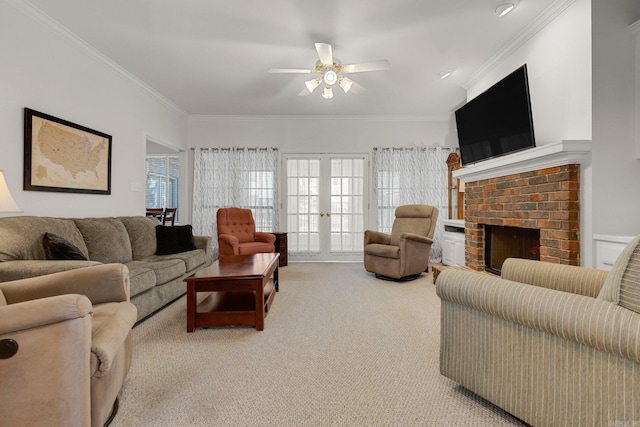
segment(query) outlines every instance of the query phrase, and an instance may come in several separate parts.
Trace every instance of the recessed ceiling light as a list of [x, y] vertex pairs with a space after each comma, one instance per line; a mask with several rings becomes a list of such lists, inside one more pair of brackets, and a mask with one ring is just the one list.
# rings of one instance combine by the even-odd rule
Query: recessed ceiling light
[[514, 2], [503, 2], [499, 4], [498, 4], [495, 9], [495, 14], [499, 16], [499, 17], [503, 17], [509, 13], [516, 7], [516, 3]]
[[439, 73], [440, 80], [441, 79], [445, 79], [449, 77], [452, 73], [452, 71], [450, 70], [445, 70]]

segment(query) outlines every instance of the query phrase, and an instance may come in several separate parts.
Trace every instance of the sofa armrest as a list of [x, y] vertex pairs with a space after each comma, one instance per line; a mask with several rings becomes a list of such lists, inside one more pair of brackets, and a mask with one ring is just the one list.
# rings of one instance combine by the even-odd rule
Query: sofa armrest
[[389, 245], [391, 236], [388, 234], [372, 230], [365, 230], [364, 235], [364, 245], [373, 244], [384, 244]]
[[477, 273], [450, 269], [442, 272], [438, 277], [436, 292], [445, 304], [452, 303], [467, 307], [525, 327], [534, 329], [588, 346], [597, 350], [618, 355], [640, 363], [640, 345], [638, 333], [640, 329], [640, 314], [600, 299], [525, 284]]
[[102, 264], [98, 265], [60, 272], [47, 275], [0, 283], [0, 288], [9, 304], [30, 300], [65, 294], [79, 294], [87, 296], [92, 304], [127, 301], [129, 300], [129, 270], [124, 264]]
[[273, 244], [275, 243], [276, 238], [274, 234], [263, 232], [256, 232], [254, 233], [255, 239], [256, 241]]
[[598, 296], [601, 288], [606, 279], [608, 272], [603, 270], [575, 266], [556, 264], [545, 262], [515, 258], [508, 258], [503, 264], [500, 276], [504, 279], [540, 287], [562, 291], [587, 296], [594, 297]]
[[16, 260], [0, 262], [0, 282], [4, 282], [8, 281], [40, 276], [95, 265], [101, 265], [102, 263], [95, 261], [69, 260]]
[[211, 259], [212, 257], [212, 237], [210, 236], [194, 236], [194, 243], [197, 249], [201, 249], [204, 250], [206, 255], [207, 255], [207, 259]]

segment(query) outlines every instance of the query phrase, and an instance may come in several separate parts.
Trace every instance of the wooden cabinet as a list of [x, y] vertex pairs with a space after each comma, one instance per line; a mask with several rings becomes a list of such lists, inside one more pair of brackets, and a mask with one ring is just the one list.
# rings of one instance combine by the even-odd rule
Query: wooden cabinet
[[464, 221], [458, 220], [444, 220], [445, 228], [442, 239], [442, 264], [449, 266], [465, 266], [465, 244]]
[[288, 251], [287, 246], [287, 232], [274, 232], [276, 239], [274, 244], [275, 248], [275, 252], [280, 254], [279, 267], [288, 266], [288, 259], [287, 255]]

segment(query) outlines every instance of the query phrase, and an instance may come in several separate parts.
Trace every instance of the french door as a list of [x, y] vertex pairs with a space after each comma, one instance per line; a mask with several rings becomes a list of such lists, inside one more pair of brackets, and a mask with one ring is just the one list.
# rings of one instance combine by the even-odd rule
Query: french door
[[284, 190], [283, 205], [283, 223], [287, 225], [289, 259], [293, 261], [361, 261], [363, 254], [363, 235], [368, 203], [368, 159], [366, 155], [324, 154], [283, 155]]

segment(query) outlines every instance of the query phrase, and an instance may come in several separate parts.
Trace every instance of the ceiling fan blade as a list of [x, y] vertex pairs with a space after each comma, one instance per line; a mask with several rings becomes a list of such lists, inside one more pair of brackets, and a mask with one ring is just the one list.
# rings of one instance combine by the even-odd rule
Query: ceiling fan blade
[[390, 68], [390, 62], [387, 60], [380, 60], [369, 62], [356, 64], [346, 65], [342, 67], [342, 73], [352, 73], [373, 71], [386, 70]]
[[330, 44], [322, 43], [315, 43], [316, 50], [317, 50], [320, 61], [324, 66], [329, 66], [333, 65], [332, 47]]
[[269, 73], [275, 73], [296, 74], [309, 74], [313, 72], [314, 72], [314, 70], [306, 69], [299, 69], [277, 68], [273, 68], [268, 70]]

